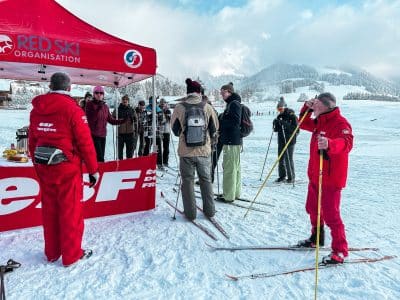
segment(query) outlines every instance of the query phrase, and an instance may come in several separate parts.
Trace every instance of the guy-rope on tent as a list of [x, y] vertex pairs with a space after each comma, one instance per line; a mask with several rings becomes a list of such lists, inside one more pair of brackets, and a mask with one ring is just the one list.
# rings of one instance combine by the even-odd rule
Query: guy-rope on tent
[[[53, 0], [0, 0], [0, 78], [48, 82], [54, 72], [62, 71], [69, 74], [73, 84], [100, 85], [114, 87], [119, 87], [148, 78], [153, 76], [153, 87], [156, 70], [156, 53], [154, 49], [128, 42], [108, 34], [96, 28], [80, 19]], [[153, 112], [153, 125], [155, 133], [155, 112]]]

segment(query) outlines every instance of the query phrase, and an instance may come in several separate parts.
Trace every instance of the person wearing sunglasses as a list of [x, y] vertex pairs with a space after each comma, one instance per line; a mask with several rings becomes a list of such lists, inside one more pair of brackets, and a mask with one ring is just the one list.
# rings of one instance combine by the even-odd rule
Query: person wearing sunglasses
[[108, 123], [115, 125], [119, 125], [124, 123], [129, 119], [115, 119], [111, 114], [108, 106], [104, 100], [104, 88], [101, 86], [96, 86], [93, 90], [93, 100], [86, 103], [86, 113], [87, 119], [91, 132], [92, 137], [96, 151], [97, 159], [98, 162], [104, 162], [106, 139], [107, 132], [106, 128]]

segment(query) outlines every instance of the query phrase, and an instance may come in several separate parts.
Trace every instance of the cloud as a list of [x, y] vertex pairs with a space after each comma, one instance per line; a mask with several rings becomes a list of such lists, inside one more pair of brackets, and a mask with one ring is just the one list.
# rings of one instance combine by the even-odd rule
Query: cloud
[[268, 40], [271, 38], [271, 34], [263, 32], [262, 31], [261, 36], [262, 38], [267, 41]]
[[349, 4], [343, 5], [334, 2], [318, 6], [309, 7], [306, 1], [272, 0], [250, 0], [241, 6], [226, 6], [221, 9], [206, 13], [184, 8], [190, 1], [180, 0], [181, 6], [173, 7], [168, 1], [154, 0], [119, 0], [103, 2], [92, 0], [82, 1], [60, 0], [59, 3], [84, 20], [107, 32], [133, 42], [155, 48], [157, 52], [158, 62], [158, 72], [176, 79], [183, 80], [187, 77], [193, 77], [205, 71], [215, 74], [237, 73], [250, 75], [275, 62], [304, 63], [318, 66], [352, 64], [374, 72], [383, 77], [400, 77], [400, 0], [389, 0], [365, 1], [360, 5]]

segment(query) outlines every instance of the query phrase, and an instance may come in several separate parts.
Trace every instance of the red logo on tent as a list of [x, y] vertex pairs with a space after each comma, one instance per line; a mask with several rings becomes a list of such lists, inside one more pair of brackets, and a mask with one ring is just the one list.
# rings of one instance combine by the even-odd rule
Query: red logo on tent
[[137, 68], [141, 66], [142, 62], [142, 56], [140, 52], [136, 50], [127, 50], [124, 55], [124, 60], [127, 66], [131, 68]]
[[9, 36], [5, 35], [0, 35], [0, 55], [3, 54], [7, 54], [11, 53], [14, 47], [14, 44], [12, 40]]

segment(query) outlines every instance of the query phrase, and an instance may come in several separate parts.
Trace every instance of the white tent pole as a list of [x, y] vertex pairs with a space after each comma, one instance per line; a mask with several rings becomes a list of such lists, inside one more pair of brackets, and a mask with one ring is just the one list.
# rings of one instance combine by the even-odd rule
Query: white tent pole
[[152, 146], [153, 146], [152, 151], [153, 153], [158, 151], [156, 141], [156, 133], [157, 135], [156, 128], [156, 121], [157, 123], [156, 114], [156, 107], [157, 103], [155, 93], [155, 76], [156, 75], [152, 76], [152, 130], [153, 134], [152, 141], [153, 139]]
[[[116, 113], [116, 119], [118, 119], [118, 103], [120, 98], [120, 94], [118, 89], [116, 88], [118, 87], [114, 87], [113, 92], [114, 102], [114, 106]], [[114, 147], [114, 160], [118, 160], [118, 128], [119, 126], [117, 125], [112, 127], [116, 137]]]

